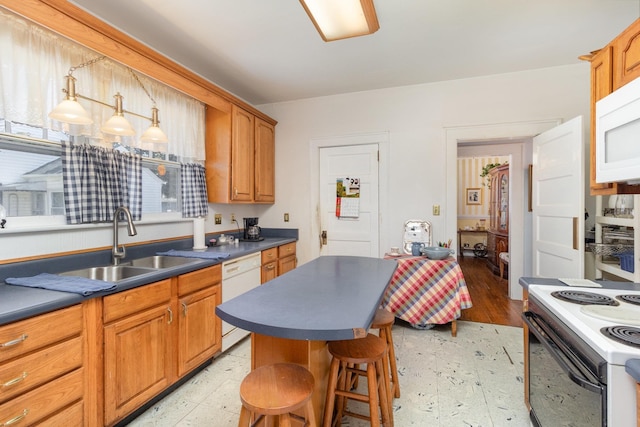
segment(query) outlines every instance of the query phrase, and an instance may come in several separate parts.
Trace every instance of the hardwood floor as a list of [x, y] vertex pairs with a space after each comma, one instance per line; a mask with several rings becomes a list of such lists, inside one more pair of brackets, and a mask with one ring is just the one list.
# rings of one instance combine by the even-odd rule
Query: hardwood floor
[[522, 327], [521, 315], [522, 311], [522, 301], [509, 299], [507, 290], [508, 284], [507, 280], [493, 274], [486, 264], [486, 259], [473, 257], [459, 257], [458, 262], [462, 269], [471, 298], [474, 307], [463, 310], [459, 320]]

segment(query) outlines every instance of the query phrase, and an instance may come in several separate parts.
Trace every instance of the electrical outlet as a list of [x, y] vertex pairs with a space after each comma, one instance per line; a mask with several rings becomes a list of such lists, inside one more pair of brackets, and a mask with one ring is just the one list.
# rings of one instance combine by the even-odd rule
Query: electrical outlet
[[289, 222], [289, 215], [288, 213], [284, 213], [284, 222]]
[[433, 205], [433, 215], [435, 216], [439, 216], [440, 214], [440, 205]]
[[220, 214], [215, 214], [214, 217], [215, 223], [216, 225], [220, 225], [222, 222], [222, 215]]
[[231, 217], [230, 221], [233, 222], [236, 220], [235, 215], [235, 213], [231, 213]]

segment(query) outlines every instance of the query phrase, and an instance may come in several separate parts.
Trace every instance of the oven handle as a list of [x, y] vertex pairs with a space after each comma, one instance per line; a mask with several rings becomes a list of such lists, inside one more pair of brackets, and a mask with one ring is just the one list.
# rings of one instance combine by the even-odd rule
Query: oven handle
[[[580, 373], [575, 371], [564, 359], [572, 360], [576, 357], [570, 357], [571, 351], [562, 341], [557, 335], [546, 323], [542, 318], [531, 312], [524, 312], [522, 315], [523, 319], [530, 329], [547, 349], [561, 367], [568, 375], [571, 380], [578, 385], [588, 390], [602, 395], [605, 387], [600, 384], [592, 382], [587, 379]], [[541, 329], [549, 338], [545, 338], [540, 332]], [[575, 363], [580, 363], [577, 359]]]

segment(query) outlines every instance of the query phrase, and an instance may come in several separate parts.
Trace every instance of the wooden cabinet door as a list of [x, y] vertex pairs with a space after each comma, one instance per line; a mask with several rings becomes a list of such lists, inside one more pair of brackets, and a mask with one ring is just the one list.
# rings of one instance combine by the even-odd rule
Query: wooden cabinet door
[[178, 320], [179, 328], [178, 361], [178, 375], [182, 376], [208, 359], [221, 349], [221, 319], [215, 315], [215, 307], [221, 303], [221, 292], [220, 285], [216, 285], [180, 299]]
[[498, 211], [498, 219], [497, 217], [498, 230], [503, 233], [508, 233], [509, 229], [509, 172], [507, 168], [499, 173], [497, 182], [498, 188], [496, 189], [497, 193]]
[[168, 305], [162, 305], [117, 321], [104, 328], [104, 395], [105, 425], [109, 425], [122, 418], [165, 389], [170, 383], [171, 378], [170, 333], [173, 314]]
[[278, 260], [278, 274], [279, 276], [284, 274], [287, 272], [292, 270], [296, 268], [296, 257], [297, 256], [293, 255]]
[[273, 261], [266, 264], [262, 265], [261, 276], [261, 285], [277, 277], [278, 273], [277, 266], [278, 265], [277, 261]]
[[261, 119], [255, 118], [255, 201], [262, 203], [275, 203], [275, 127]]
[[232, 108], [232, 132], [231, 165], [231, 201], [252, 202], [254, 197], [254, 116], [246, 111], [234, 105]]
[[612, 44], [613, 50], [613, 55], [615, 59], [614, 65], [613, 86], [614, 91], [640, 76], [640, 19], [637, 20], [617, 37]]

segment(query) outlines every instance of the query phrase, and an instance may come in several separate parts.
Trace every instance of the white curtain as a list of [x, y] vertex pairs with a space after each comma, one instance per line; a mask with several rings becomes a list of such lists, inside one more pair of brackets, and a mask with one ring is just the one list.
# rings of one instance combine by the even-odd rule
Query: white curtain
[[[96, 141], [105, 139], [99, 128], [113, 113], [113, 109], [90, 101], [78, 99], [95, 121], [91, 126], [71, 126], [53, 121], [46, 116], [64, 97], [65, 77], [71, 68], [101, 56], [95, 52], [0, 8], [0, 117], [8, 120], [67, 132], [73, 135], [85, 135]], [[201, 161], [205, 159], [204, 138], [204, 104], [136, 71], [140, 80], [156, 103], [159, 110], [160, 127], [169, 137], [168, 152], [177, 156], [180, 161]], [[115, 106], [114, 96], [118, 91], [124, 98], [123, 109], [151, 118], [152, 102], [126, 66], [111, 60], [106, 59], [74, 71], [77, 93]], [[138, 138], [150, 126], [150, 121], [125, 113], [125, 116], [136, 130], [136, 136], [121, 138], [122, 145], [138, 147]], [[114, 142], [113, 137], [106, 142]]]

